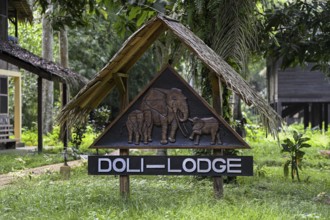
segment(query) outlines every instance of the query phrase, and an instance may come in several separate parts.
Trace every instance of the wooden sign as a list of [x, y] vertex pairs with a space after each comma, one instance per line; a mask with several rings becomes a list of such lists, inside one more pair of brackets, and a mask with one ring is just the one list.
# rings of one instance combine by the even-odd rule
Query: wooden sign
[[198, 95], [190, 85], [171, 67], [167, 66], [154, 78], [144, 91], [139, 94], [131, 103], [122, 114], [118, 116], [114, 122], [108, 126], [103, 134], [92, 144], [91, 148], [114, 148], [118, 149], [145, 148], [196, 148], [219, 149], [225, 149], [250, 148], [246, 142], [233, 130], [223, 118], [216, 114], [204, 99]]
[[253, 158], [250, 156], [241, 157], [235, 156], [224, 156], [220, 157], [210, 156], [88, 156], [88, 173], [91, 175], [187, 175], [210, 176], [253, 176]]

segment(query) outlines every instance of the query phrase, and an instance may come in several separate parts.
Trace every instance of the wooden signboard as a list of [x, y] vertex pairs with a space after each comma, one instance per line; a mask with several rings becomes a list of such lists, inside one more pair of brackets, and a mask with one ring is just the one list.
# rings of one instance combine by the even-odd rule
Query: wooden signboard
[[125, 149], [140, 148], [145, 149], [149, 148], [153, 149], [166, 148], [193, 148], [216, 149], [235, 149], [250, 148], [246, 142], [233, 130], [223, 118], [216, 114], [204, 99], [197, 94], [173, 68], [169, 66], [162, 70], [149, 85], [126, 109], [113, 123], [108, 126], [103, 134], [92, 144], [91, 148], [108, 148]]
[[253, 176], [253, 160], [251, 156], [240, 157], [236, 156], [224, 156], [220, 157], [212, 156], [89, 156], [88, 161], [88, 170], [90, 175], [187, 175], [210, 176]]
[[[224, 119], [215, 112], [203, 98], [199, 96], [191, 86], [171, 67], [167, 66], [147, 86], [105, 130], [90, 147], [100, 149], [107, 149], [111, 148], [120, 149], [120, 156], [88, 156], [88, 172], [92, 175], [120, 175], [120, 192], [126, 198], [129, 193], [129, 175], [191, 175], [214, 176], [214, 185], [215, 195], [218, 199], [223, 193], [221, 176], [253, 176], [253, 157], [230, 157], [221, 155], [222, 149], [241, 149], [250, 148], [246, 142], [234, 131]], [[197, 149], [213, 149], [213, 156], [202, 157], [196, 156], [129, 156], [128, 149], [178, 149], [182, 148]]]

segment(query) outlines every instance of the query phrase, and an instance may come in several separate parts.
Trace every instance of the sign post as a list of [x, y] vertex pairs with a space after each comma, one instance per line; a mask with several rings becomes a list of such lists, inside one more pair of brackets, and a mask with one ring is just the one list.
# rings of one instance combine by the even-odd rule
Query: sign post
[[[123, 198], [129, 198], [129, 179], [129, 175], [187, 175], [210, 176], [215, 177], [213, 186], [215, 198], [221, 198], [223, 194], [223, 181], [222, 176], [248, 176], [253, 175], [253, 157], [223, 156], [223, 149], [239, 149], [250, 148], [246, 142], [229, 126], [227, 122], [208, 105], [173, 68], [167, 66], [154, 78], [144, 91], [143, 91], [126, 107], [127, 93], [126, 79], [119, 77], [123, 74], [117, 74], [117, 79], [121, 96], [121, 113], [92, 144], [91, 148], [107, 148], [120, 149], [120, 156], [90, 156], [88, 160], [88, 171], [90, 175], [120, 175], [120, 193]], [[208, 149], [213, 150], [213, 155], [207, 156], [129, 156], [129, 149]]]

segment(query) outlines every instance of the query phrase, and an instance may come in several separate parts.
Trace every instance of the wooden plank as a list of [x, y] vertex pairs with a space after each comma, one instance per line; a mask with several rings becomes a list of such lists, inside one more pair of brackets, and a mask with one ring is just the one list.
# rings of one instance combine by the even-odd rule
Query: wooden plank
[[328, 131], [328, 119], [329, 121], [328, 114], [328, 103], [324, 103], [324, 130], [327, 131]]
[[123, 81], [121, 75], [124, 75], [121, 73], [122, 74], [118, 73], [114, 73], [113, 76], [114, 74], [114, 79], [116, 83], [116, 85], [120, 93], [123, 94], [126, 92], [126, 89]]
[[22, 99], [21, 81], [21, 77], [14, 76], [14, 84], [15, 88], [14, 95], [14, 135], [16, 139], [20, 140], [22, 131], [21, 129], [22, 127]]
[[[224, 194], [223, 181], [223, 177], [221, 176], [217, 176], [219, 177], [213, 177], [213, 183], [214, 195], [215, 199], [219, 199], [223, 198]], [[223, 156], [223, 151], [222, 149], [218, 150], [217, 149], [213, 150], [213, 155], [216, 156]]]
[[[68, 129], [67, 122], [65, 122], [61, 128], [62, 132], [63, 132], [63, 136], [62, 140], [63, 144], [63, 149], [65, 153], [66, 154], [67, 154], [68, 142]], [[62, 84], [62, 108], [65, 107], [68, 101], [68, 89], [66, 84]], [[67, 161], [67, 157], [68, 156], [64, 155], [64, 166], [68, 166]]]
[[307, 129], [309, 126], [309, 121], [310, 123], [309, 118], [310, 118], [309, 115], [310, 115], [309, 110], [309, 104], [307, 104], [304, 109], [304, 129]]
[[[129, 198], [130, 194], [130, 179], [128, 175], [121, 175], [120, 178], [120, 193], [123, 199], [125, 199]], [[121, 102], [120, 104], [121, 112], [124, 112], [129, 103], [128, 97], [128, 93], [127, 78], [124, 78], [123, 81], [123, 85], [125, 89], [125, 92], [121, 94], [120, 100]], [[124, 156], [128, 156], [129, 154], [129, 149], [120, 149], [119, 151], [120, 155]]]
[[1, 76], [16, 77], [21, 77], [21, 76], [20, 72], [7, 70], [3, 69], [0, 69], [0, 74]]
[[38, 77], [38, 115], [37, 113], [38, 119], [38, 153], [42, 153], [43, 147], [43, 142], [42, 125], [43, 127], [42, 120], [42, 101], [42, 77]]

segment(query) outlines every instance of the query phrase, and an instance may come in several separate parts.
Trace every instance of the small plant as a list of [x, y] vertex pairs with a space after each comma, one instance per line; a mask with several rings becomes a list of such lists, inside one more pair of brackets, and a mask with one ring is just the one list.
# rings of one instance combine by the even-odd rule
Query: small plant
[[307, 137], [303, 137], [303, 134], [298, 133], [297, 131], [293, 131], [293, 142], [290, 138], [286, 138], [283, 142], [282, 147], [282, 151], [280, 152], [286, 152], [290, 154], [290, 159], [284, 163], [284, 174], [287, 178], [289, 174], [289, 167], [291, 164], [291, 173], [292, 181], [296, 175], [299, 182], [300, 182], [298, 167], [301, 171], [301, 162], [305, 154], [306, 153], [300, 149], [304, 148], [308, 148], [312, 146], [311, 145], [307, 143], [305, 143], [311, 139]]

